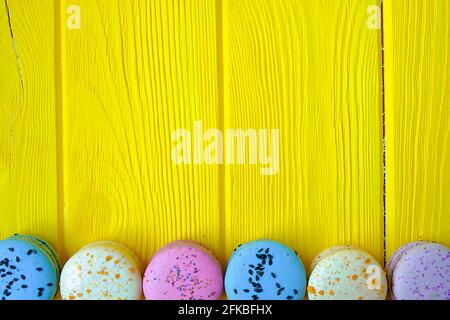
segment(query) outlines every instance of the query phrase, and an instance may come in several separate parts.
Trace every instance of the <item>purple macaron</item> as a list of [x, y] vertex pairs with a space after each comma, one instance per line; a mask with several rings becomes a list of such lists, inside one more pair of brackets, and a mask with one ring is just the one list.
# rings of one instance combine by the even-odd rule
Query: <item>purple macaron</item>
[[391, 285], [392, 298], [398, 300], [450, 300], [450, 250], [445, 246], [441, 244], [418, 241], [406, 244], [397, 250], [392, 256], [387, 266], [387, 270]]
[[[418, 245], [424, 244], [428, 242], [422, 241], [416, 241], [414, 242], [410, 242], [403, 245], [394, 252], [391, 256], [386, 266], [387, 276], [389, 287], [392, 288], [392, 281], [393, 273], [397, 265], [401, 258], [404, 254], [406, 252], [410, 249]], [[392, 289], [391, 291], [391, 296], [392, 294]]]

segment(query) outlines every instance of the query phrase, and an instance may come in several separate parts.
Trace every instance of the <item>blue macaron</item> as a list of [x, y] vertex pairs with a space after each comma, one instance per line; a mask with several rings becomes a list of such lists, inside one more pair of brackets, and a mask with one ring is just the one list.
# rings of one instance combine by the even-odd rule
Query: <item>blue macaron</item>
[[306, 280], [306, 273], [303, 263], [294, 251], [288, 247], [280, 243], [269, 240], [258, 240], [239, 246], [231, 257], [226, 271], [225, 280], [225, 288], [228, 298], [232, 300], [302, 300], [305, 294]]
[[44, 241], [34, 236], [18, 235], [0, 241], [0, 300], [49, 300], [54, 298], [58, 289], [59, 274], [61, 269], [59, 260], [54, 250]]

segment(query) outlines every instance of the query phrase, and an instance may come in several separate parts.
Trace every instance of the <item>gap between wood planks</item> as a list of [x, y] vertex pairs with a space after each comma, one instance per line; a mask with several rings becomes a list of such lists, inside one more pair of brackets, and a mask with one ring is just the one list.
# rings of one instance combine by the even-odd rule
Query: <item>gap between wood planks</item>
[[63, 53], [62, 38], [62, 31], [61, 0], [54, 0], [54, 72], [55, 100], [56, 152], [57, 200], [57, 250], [61, 260], [66, 261], [64, 229], [64, 212], [65, 208], [64, 199], [64, 136], [63, 113], [64, 104], [63, 95], [63, 66], [62, 57]]
[[381, 69], [382, 77], [381, 75], [382, 83], [381, 91], [382, 97], [382, 135], [383, 169], [383, 262], [385, 267], [387, 258], [386, 254], [387, 246], [387, 231], [386, 198], [386, 134], [385, 111], [385, 76], [384, 65], [385, 61], [384, 48], [385, 43], [384, 40], [384, 0], [380, 0], [381, 2]]
[[[216, 39], [217, 69], [218, 101], [218, 122], [220, 132], [225, 132], [224, 101], [224, 74], [223, 41], [223, 0], [216, 0]], [[219, 184], [218, 188], [219, 192], [218, 196], [219, 198], [219, 205], [220, 239], [219, 248], [222, 253], [226, 252], [226, 201], [225, 197], [226, 193], [226, 189], [225, 164], [219, 164]]]
[[16, 119], [22, 112], [24, 104], [24, 86], [23, 75], [20, 57], [18, 52], [17, 45], [15, 39], [11, 21], [10, 12], [7, 0], [5, 0], [5, 6], [11, 39], [12, 48], [16, 59], [18, 75], [20, 83], [20, 90], [21, 90], [19, 98], [19, 115], [15, 115], [13, 112], [11, 117], [10, 134], [9, 164], [8, 165], [9, 169], [11, 169], [12, 163], [12, 149], [14, 137], [14, 130]]

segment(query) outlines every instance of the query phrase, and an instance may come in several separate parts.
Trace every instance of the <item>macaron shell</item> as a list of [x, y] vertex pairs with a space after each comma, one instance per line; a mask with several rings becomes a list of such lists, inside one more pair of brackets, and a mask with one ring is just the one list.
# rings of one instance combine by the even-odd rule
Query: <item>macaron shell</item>
[[403, 245], [394, 252], [389, 259], [389, 260], [386, 266], [387, 277], [390, 295], [390, 298], [394, 300], [396, 299], [395, 296], [392, 291], [392, 281], [393, 273], [398, 263], [403, 255], [410, 249], [416, 246], [427, 243], [424, 241], [417, 241], [413, 242], [410, 242]]
[[310, 275], [314, 269], [319, 262], [325, 257], [329, 255], [342, 250], [355, 248], [357, 248], [349, 245], [337, 245], [324, 250], [318, 255], [316, 256], [311, 264], [309, 271]]
[[217, 260], [212, 251], [207, 247], [200, 243], [194, 241], [184, 240], [178, 240], [169, 243], [162, 247], [159, 251], [162, 251], [166, 249], [182, 246], [189, 246], [197, 249], [204, 252], [205, 253], [211, 258], [217, 262]]
[[450, 252], [448, 248], [443, 245], [434, 243], [425, 243], [411, 248], [404, 253], [398, 262], [393, 272], [392, 281], [392, 289], [395, 299], [404, 300], [450, 300]]
[[403, 245], [394, 252], [391, 256], [386, 266], [386, 268], [388, 276], [388, 280], [389, 282], [392, 277], [392, 275], [395, 268], [397, 264], [403, 255], [405, 253], [410, 249], [416, 246], [421, 245], [427, 243], [424, 241], [418, 241], [414, 242], [410, 242]]
[[[42, 240], [28, 236], [16, 236], [0, 241], [0, 300], [50, 300], [54, 298], [57, 292], [59, 275], [59, 268], [58, 259], [55, 259], [56, 255], [51, 247]], [[45, 251], [41, 247], [45, 245]]]
[[381, 266], [372, 256], [363, 250], [355, 249], [348, 249], [335, 252], [326, 256], [319, 261], [313, 271], [310, 277], [307, 290], [309, 300], [385, 300], [387, 291], [387, 283], [385, 275]]
[[258, 240], [239, 246], [236, 250], [229, 261], [225, 277], [225, 287], [228, 298], [232, 300], [302, 300], [305, 294], [306, 278], [306, 273], [303, 264], [294, 251], [288, 247], [280, 243], [269, 240]]
[[25, 241], [36, 247], [40, 249], [45, 256], [49, 259], [57, 276], [59, 281], [59, 276], [61, 272], [61, 263], [59, 258], [55, 251], [48, 243], [41, 239], [37, 237], [30, 235], [15, 235], [8, 239], [20, 240]]
[[147, 300], [219, 300], [223, 291], [223, 276], [220, 264], [213, 255], [211, 251], [200, 244], [190, 241], [177, 241], [168, 244], [159, 250], [153, 257], [148, 266], [144, 276], [143, 288], [145, 296]]
[[112, 242], [96, 242], [83, 248], [74, 255], [65, 265], [61, 275], [61, 295], [64, 300], [137, 300], [141, 298], [142, 288], [142, 280], [140, 271], [139, 262], [133, 253], [125, 247], [119, 244]]

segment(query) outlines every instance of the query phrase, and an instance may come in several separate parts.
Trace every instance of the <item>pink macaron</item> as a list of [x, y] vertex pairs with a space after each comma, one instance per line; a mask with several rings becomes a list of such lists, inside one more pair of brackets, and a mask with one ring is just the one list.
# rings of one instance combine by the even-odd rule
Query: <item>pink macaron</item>
[[210, 250], [198, 243], [190, 241], [176, 241], [166, 245], [162, 248], [154, 255], [149, 264], [144, 275], [143, 286], [144, 295], [147, 300], [217, 300], [221, 297], [223, 290], [223, 274], [219, 263]]

